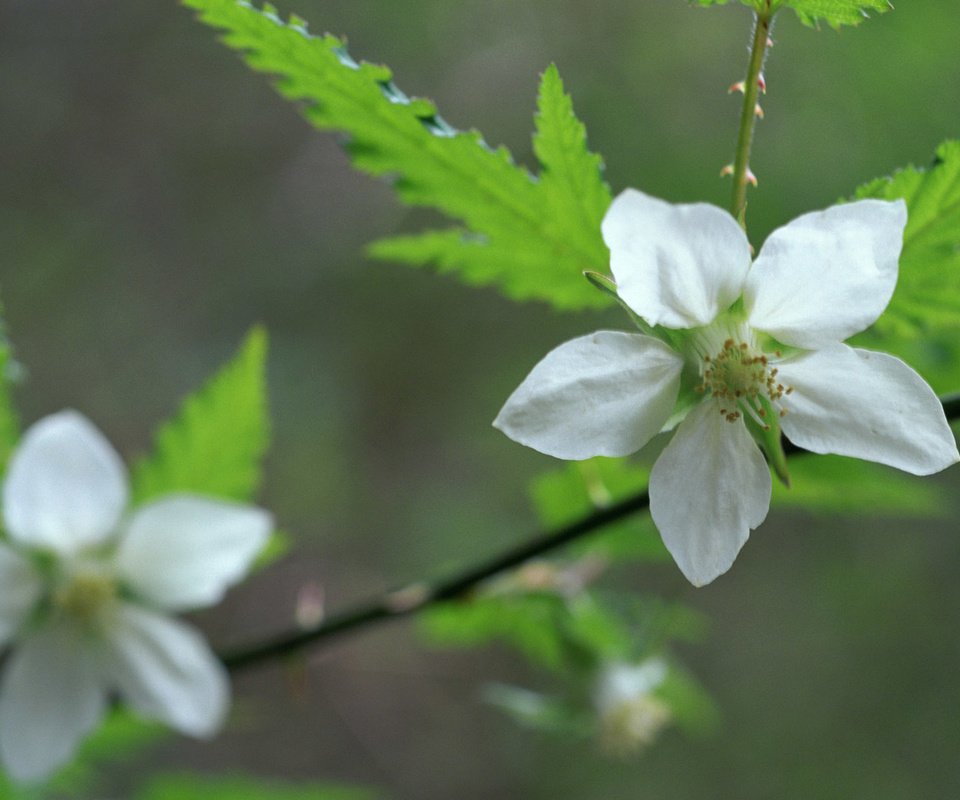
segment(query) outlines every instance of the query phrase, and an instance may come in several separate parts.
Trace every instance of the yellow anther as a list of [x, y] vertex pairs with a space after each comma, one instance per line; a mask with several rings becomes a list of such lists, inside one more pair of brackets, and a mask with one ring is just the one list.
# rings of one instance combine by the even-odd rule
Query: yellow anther
[[116, 583], [110, 576], [97, 571], [79, 572], [53, 592], [52, 599], [54, 606], [81, 624], [85, 624], [94, 620], [102, 610], [113, 602], [117, 595]]
[[790, 389], [776, 380], [779, 370], [775, 367], [771, 368], [768, 356], [755, 350], [756, 345], [751, 338], [747, 342], [738, 336], [727, 338], [715, 354], [702, 356], [702, 383], [694, 389], [699, 394], [707, 393], [723, 403], [717, 406], [722, 417], [731, 423], [747, 415], [763, 429], [770, 430], [764, 420], [768, 415], [763, 398], [775, 405], [776, 413], [780, 411], [778, 400]]

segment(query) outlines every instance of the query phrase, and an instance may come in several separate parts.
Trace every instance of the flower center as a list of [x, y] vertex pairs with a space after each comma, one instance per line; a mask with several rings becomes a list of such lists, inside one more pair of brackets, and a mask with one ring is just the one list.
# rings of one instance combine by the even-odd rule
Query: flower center
[[778, 369], [772, 366], [766, 355], [751, 341], [731, 337], [726, 339], [719, 348], [702, 355], [700, 367], [702, 382], [695, 390], [700, 393], [708, 392], [717, 400], [720, 413], [728, 422], [735, 422], [745, 413], [765, 430], [769, 430], [769, 425], [765, 420], [769, 411], [784, 417], [786, 411], [779, 402], [784, 395], [792, 393], [792, 387], [786, 386], [778, 380]]
[[117, 586], [112, 577], [102, 571], [88, 569], [77, 571], [52, 593], [52, 602], [55, 608], [81, 624], [88, 624], [94, 620], [104, 608], [110, 605], [117, 598]]
[[600, 714], [600, 743], [602, 748], [611, 755], [620, 756], [628, 756], [653, 743], [659, 733], [672, 719], [672, 714], [669, 708], [664, 702], [649, 694], [642, 694], [635, 697], [623, 699]]

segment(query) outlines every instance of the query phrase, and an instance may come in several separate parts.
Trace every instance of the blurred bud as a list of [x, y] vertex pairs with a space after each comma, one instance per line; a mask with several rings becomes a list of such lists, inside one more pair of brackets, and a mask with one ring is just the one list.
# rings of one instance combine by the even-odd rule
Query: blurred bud
[[549, 592], [569, 598], [579, 595], [606, 570], [608, 563], [606, 559], [595, 555], [588, 555], [573, 562], [561, 564], [543, 560], [531, 560], [504, 576], [493, 581], [486, 590], [487, 594], [496, 595], [533, 592]]
[[311, 629], [317, 626], [323, 621], [325, 614], [325, 596], [323, 588], [319, 583], [311, 582], [302, 586], [298, 591], [295, 612], [296, 624], [303, 629]]
[[619, 662], [608, 664], [600, 673], [594, 692], [594, 701], [599, 723], [599, 742], [602, 749], [610, 755], [624, 757], [638, 753], [654, 742], [661, 729], [672, 721], [672, 713], [666, 703], [652, 693], [665, 679], [669, 669], [661, 659], [653, 658], [638, 664]]
[[745, 93], [746, 89], [745, 81], [738, 81], [730, 86], [727, 92], [731, 94], [736, 92]]
[[431, 594], [429, 586], [421, 581], [390, 593], [385, 599], [385, 606], [393, 613], [407, 613], [421, 607], [430, 600]]

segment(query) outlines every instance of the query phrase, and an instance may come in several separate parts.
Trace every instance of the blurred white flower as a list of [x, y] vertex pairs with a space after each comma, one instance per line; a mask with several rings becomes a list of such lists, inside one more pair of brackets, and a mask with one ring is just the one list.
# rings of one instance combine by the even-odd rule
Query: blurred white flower
[[638, 664], [616, 662], [606, 665], [600, 673], [595, 686], [594, 701], [599, 721], [599, 738], [601, 747], [610, 754], [623, 756], [635, 753], [652, 743], [663, 727], [672, 720], [672, 714], [667, 704], [652, 694], [666, 679], [668, 671], [667, 665], [661, 659], [653, 658]]
[[650, 513], [678, 566], [694, 585], [704, 585], [729, 569], [749, 535], [767, 516], [771, 491], [770, 471], [754, 438], [777, 442], [780, 427], [792, 442], [808, 450], [864, 458], [920, 475], [935, 473], [960, 460], [955, 441], [937, 397], [920, 376], [896, 357], [845, 346], [842, 341], [872, 324], [888, 304], [895, 286], [907, 210], [903, 201], [863, 200], [804, 215], [772, 233], [752, 265], [748, 240], [736, 220], [724, 210], [707, 204], [673, 205], [629, 189], [615, 199], [601, 226], [620, 300], [638, 316], [648, 335], [602, 331], [567, 342], [546, 355], [508, 400], [493, 424], [513, 439], [551, 456], [568, 459], [629, 455], [681, 418], [678, 430], [653, 467], [650, 482]]
[[220, 728], [229, 705], [228, 674], [197, 631], [165, 614], [218, 603], [228, 587], [243, 578], [273, 527], [270, 514], [258, 508], [181, 494], [164, 497], [123, 516], [128, 500], [127, 475], [120, 458], [99, 431], [82, 414], [66, 411], [41, 419], [28, 430], [11, 459], [3, 485], [3, 518], [9, 539], [0, 545], [0, 644], [13, 644], [0, 684], [0, 758], [11, 776], [26, 781], [42, 778], [71, 757], [82, 738], [96, 727], [105, 711], [108, 695], [116, 693], [139, 714], [196, 737], [210, 737]]

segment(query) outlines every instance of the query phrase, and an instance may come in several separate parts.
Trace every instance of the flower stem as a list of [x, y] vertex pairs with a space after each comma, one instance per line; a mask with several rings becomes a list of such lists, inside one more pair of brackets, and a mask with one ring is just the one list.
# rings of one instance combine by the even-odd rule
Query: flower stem
[[[569, 524], [553, 531], [541, 532], [530, 541], [433, 584], [421, 582], [382, 595], [352, 609], [331, 616], [315, 627], [290, 631], [220, 657], [226, 667], [234, 672], [262, 663], [285, 657], [344, 634], [360, 630], [377, 623], [413, 615], [440, 602], [468, 598], [485, 581], [535, 558], [591, 535], [607, 525], [649, 508], [649, 496], [645, 490], [592, 512]], [[960, 392], [940, 399], [949, 421], [960, 421]], [[796, 456], [808, 452], [784, 440], [783, 452], [787, 456]]]
[[748, 70], [743, 86], [743, 101], [733, 174], [733, 189], [731, 205], [731, 212], [745, 229], [745, 221], [747, 185], [751, 177], [749, 165], [758, 105], [762, 70], [769, 42], [773, 16], [771, 9], [771, 0], [765, 0], [763, 8], [756, 12], [752, 46]]

